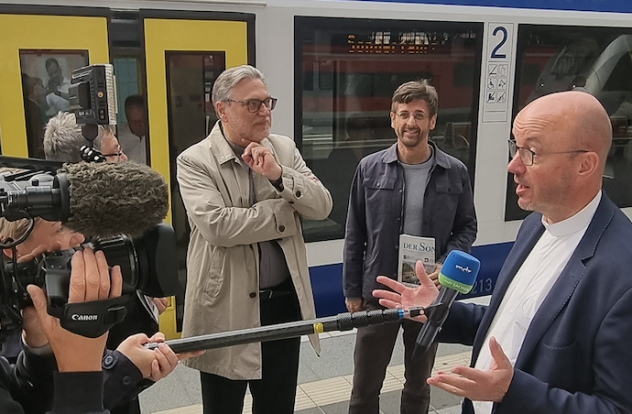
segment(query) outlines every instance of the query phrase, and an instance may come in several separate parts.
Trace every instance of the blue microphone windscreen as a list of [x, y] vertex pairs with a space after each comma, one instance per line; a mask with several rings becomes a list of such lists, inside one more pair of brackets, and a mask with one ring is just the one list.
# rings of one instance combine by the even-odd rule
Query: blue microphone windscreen
[[480, 267], [480, 261], [474, 257], [462, 251], [453, 250], [449, 254], [442, 266], [439, 276], [439, 280], [442, 286], [456, 290], [463, 294], [467, 294], [472, 288], [476, 280]]

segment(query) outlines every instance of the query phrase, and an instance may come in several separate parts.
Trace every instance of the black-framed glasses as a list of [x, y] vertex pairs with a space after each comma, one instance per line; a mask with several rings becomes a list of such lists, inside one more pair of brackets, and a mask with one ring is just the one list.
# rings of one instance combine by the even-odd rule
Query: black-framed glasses
[[117, 157], [116, 162], [119, 162], [122, 154], [123, 153], [121, 148], [119, 144], [117, 147], [117, 151], [116, 153], [106, 154], [101, 154], [105, 157]]
[[510, 139], [508, 140], [509, 148], [509, 154], [512, 159], [518, 154], [521, 162], [526, 166], [532, 166], [534, 162], [534, 158], [537, 156], [546, 155], [560, 154], [579, 153], [583, 153], [590, 152], [587, 150], [575, 150], [554, 152], [536, 153], [528, 148], [522, 147], [517, 146], [516, 141]]
[[234, 102], [239, 103], [246, 107], [250, 113], [254, 113], [258, 112], [263, 104], [270, 110], [274, 110], [278, 99], [273, 97], [269, 97], [263, 100], [257, 99], [239, 100], [227, 99], [226, 102]]

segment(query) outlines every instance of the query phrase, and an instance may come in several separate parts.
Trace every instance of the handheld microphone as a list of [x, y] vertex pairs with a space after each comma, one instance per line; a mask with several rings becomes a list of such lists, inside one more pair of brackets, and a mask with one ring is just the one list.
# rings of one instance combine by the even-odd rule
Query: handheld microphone
[[439, 280], [442, 286], [437, 297], [433, 303], [430, 312], [426, 313], [427, 321], [422, 328], [417, 338], [415, 348], [413, 352], [413, 358], [419, 358], [425, 354], [432, 344], [447, 318], [450, 308], [458, 293], [467, 294], [472, 288], [476, 280], [480, 267], [480, 261], [474, 257], [461, 251], [453, 250], [449, 254], [444, 263], [439, 274]]
[[138, 237], [161, 222], [166, 215], [169, 203], [167, 186], [161, 175], [146, 165], [130, 162], [126, 163], [89, 163], [67, 164], [54, 176], [45, 173], [27, 177], [29, 181], [22, 181], [25, 177], [19, 173], [0, 176], [0, 215], [10, 221], [25, 218], [40, 217], [48, 221], [61, 221], [66, 228], [81, 233], [87, 237], [108, 238], [125, 234], [131, 237]]

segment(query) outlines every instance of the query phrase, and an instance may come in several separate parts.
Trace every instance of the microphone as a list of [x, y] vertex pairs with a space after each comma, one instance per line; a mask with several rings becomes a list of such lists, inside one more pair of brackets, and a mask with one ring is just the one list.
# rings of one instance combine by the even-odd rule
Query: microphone
[[448, 315], [450, 308], [458, 293], [467, 294], [472, 288], [476, 280], [480, 267], [480, 261], [474, 257], [461, 251], [453, 250], [449, 254], [444, 263], [439, 274], [439, 280], [442, 286], [438, 296], [430, 307], [430, 311], [426, 313], [427, 321], [422, 328], [416, 340], [416, 344], [413, 354], [413, 358], [420, 358], [426, 353], [440, 331]]
[[169, 204], [167, 185], [161, 175], [146, 165], [132, 162], [122, 163], [88, 163], [68, 164], [58, 171], [68, 176], [70, 203], [70, 215], [63, 225], [69, 229], [83, 234], [88, 237], [108, 238], [123, 234], [139, 238], [144, 232], [162, 222], [167, 213]]
[[161, 223], [167, 213], [169, 203], [167, 186], [162, 176], [144, 164], [127, 162], [125, 163], [87, 163], [65, 164], [55, 176], [39, 172], [35, 175], [28, 172], [0, 175], [0, 215], [10, 221], [25, 218], [40, 217], [48, 221], [61, 221], [66, 228], [81, 233], [87, 237], [109, 238], [122, 235], [139, 238], [146, 231]]

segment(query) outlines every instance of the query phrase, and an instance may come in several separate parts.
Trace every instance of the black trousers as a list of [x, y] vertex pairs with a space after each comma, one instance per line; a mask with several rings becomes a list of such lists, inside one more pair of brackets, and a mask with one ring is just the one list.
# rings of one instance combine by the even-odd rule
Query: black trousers
[[[390, 323], [359, 328], [357, 332], [354, 354], [354, 371], [352, 391], [349, 404], [349, 414], [379, 414], [379, 396], [401, 325], [403, 329], [405, 381], [401, 396], [400, 409], [400, 414], [428, 414], [430, 402], [430, 387], [425, 380], [430, 376], [434, 363], [437, 344], [432, 345], [427, 353], [419, 360], [413, 360], [412, 356], [416, 339], [423, 325], [420, 323], [404, 319], [401, 323]], [[365, 310], [377, 309], [377, 306], [368, 306]]]
[[[246, 387], [249, 387], [253, 399], [252, 414], [289, 414], [294, 413], [300, 350], [300, 338], [287, 339], [262, 343], [262, 378], [258, 380], [231, 380], [217, 375], [201, 372], [201, 382], [203, 406], [203, 414], [241, 414], [243, 410]], [[300, 320], [300, 310], [296, 295], [293, 291], [289, 294], [270, 299], [261, 299], [260, 304], [261, 326], [269, 325]]]

